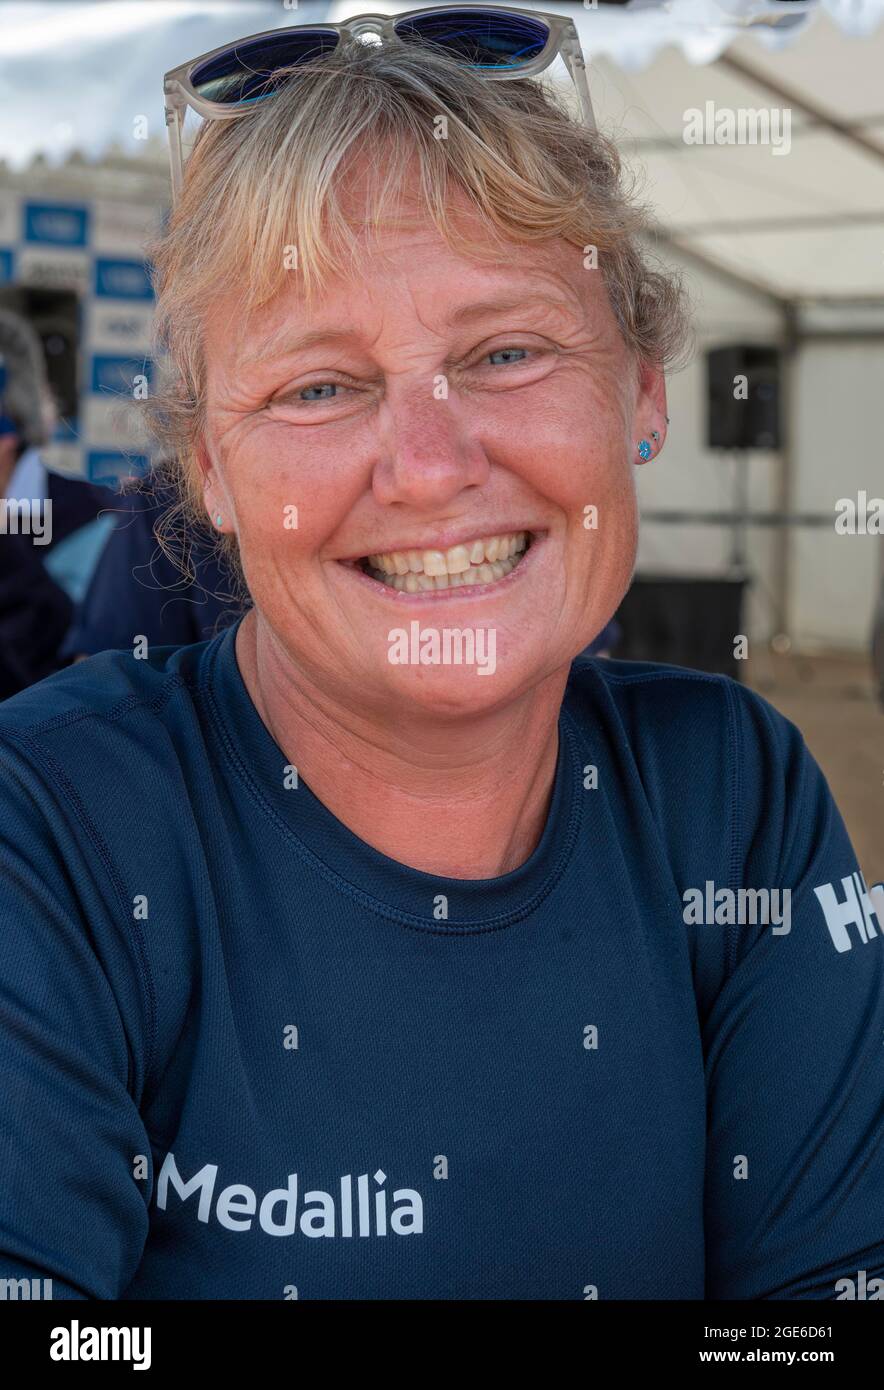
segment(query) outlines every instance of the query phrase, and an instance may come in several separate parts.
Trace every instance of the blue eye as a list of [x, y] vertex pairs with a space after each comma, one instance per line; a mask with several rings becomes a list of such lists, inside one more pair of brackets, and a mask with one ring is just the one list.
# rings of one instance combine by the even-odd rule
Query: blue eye
[[[303, 388], [299, 395], [303, 400], [306, 392], [315, 391], [324, 391], [327, 389], [334, 391], [338, 390], [337, 383], [320, 383]], [[333, 399], [334, 397], [328, 396], [323, 397], [315, 397], [312, 399]]]
[[498, 356], [515, 353], [520, 353], [525, 354], [528, 350], [521, 347], [508, 347], [508, 348], [496, 350], [488, 355], [489, 359]]

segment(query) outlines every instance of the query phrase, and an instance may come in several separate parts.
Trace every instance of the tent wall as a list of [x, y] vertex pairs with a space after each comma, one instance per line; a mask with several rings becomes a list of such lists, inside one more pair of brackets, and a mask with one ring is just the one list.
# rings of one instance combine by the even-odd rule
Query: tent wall
[[[882, 447], [882, 410], [884, 406], [884, 341], [809, 343], [799, 353], [795, 408], [796, 470], [796, 506], [802, 510], [835, 511], [838, 499], [865, 491], [869, 497], [884, 497], [884, 451]], [[803, 643], [867, 649], [884, 554], [884, 537], [873, 535], [838, 535], [833, 529], [819, 532], [794, 531], [793, 624], [796, 638]]]
[[[865, 490], [869, 497], [884, 495], [884, 472], [880, 450], [884, 338], [865, 342], [811, 340], [798, 348], [790, 368], [791, 400], [786, 407], [785, 424], [791, 438], [791, 512], [830, 514], [832, 527], [749, 528], [747, 539], [748, 566], [754, 576], [743, 620], [749, 638], [761, 641], [784, 629], [800, 647], [826, 646], [866, 652], [880, 579], [884, 538], [838, 535], [834, 528], [837, 499]], [[636, 471], [641, 512], [675, 509], [686, 512], [728, 511], [733, 495], [734, 456], [706, 448], [706, 348], [731, 343], [783, 343], [784, 319], [777, 305], [667, 253], [660, 258], [683, 271], [694, 308], [696, 349], [689, 366], [668, 378], [669, 437], [662, 457]], [[733, 534], [728, 526], [665, 523], [643, 519], [637, 563], [638, 572], [708, 575], [728, 571]], [[782, 461], [776, 452], [754, 451], [747, 455], [749, 506], [755, 510], [779, 510]], [[779, 577], [784, 545], [789, 582], [786, 613], [779, 611]]]

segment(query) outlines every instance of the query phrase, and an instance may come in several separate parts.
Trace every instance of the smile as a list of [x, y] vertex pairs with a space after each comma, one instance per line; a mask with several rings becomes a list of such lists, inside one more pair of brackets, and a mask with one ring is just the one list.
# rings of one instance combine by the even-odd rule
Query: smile
[[412, 594], [471, 586], [492, 584], [504, 579], [519, 565], [530, 546], [532, 537], [527, 531], [482, 537], [447, 549], [405, 550], [373, 554], [362, 558], [357, 566], [371, 578], [397, 591]]

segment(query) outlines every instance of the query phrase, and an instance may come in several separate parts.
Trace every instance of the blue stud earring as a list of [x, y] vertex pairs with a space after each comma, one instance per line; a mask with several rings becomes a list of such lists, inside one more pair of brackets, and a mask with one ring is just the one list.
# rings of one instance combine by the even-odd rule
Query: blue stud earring
[[651, 457], [652, 451], [652, 447], [648, 440], [644, 439], [637, 445], [639, 455], [643, 461], [647, 461]]
[[220, 513], [216, 515], [215, 521], [216, 525], [220, 527], [223, 523], [223, 517]]

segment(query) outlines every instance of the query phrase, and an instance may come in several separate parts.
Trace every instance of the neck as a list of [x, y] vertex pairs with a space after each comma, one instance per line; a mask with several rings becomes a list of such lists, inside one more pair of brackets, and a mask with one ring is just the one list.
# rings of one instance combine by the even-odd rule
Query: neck
[[251, 699], [275, 741], [319, 800], [360, 839], [390, 858], [424, 872], [462, 879], [494, 878], [518, 867], [532, 854], [542, 834], [550, 802], [558, 748], [558, 716], [568, 671], [560, 670], [508, 706], [473, 718], [443, 721], [427, 716], [405, 725], [397, 713], [375, 721], [314, 684], [291, 659], [254, 609], [250, 611], [237, 630], [237, 663]]

